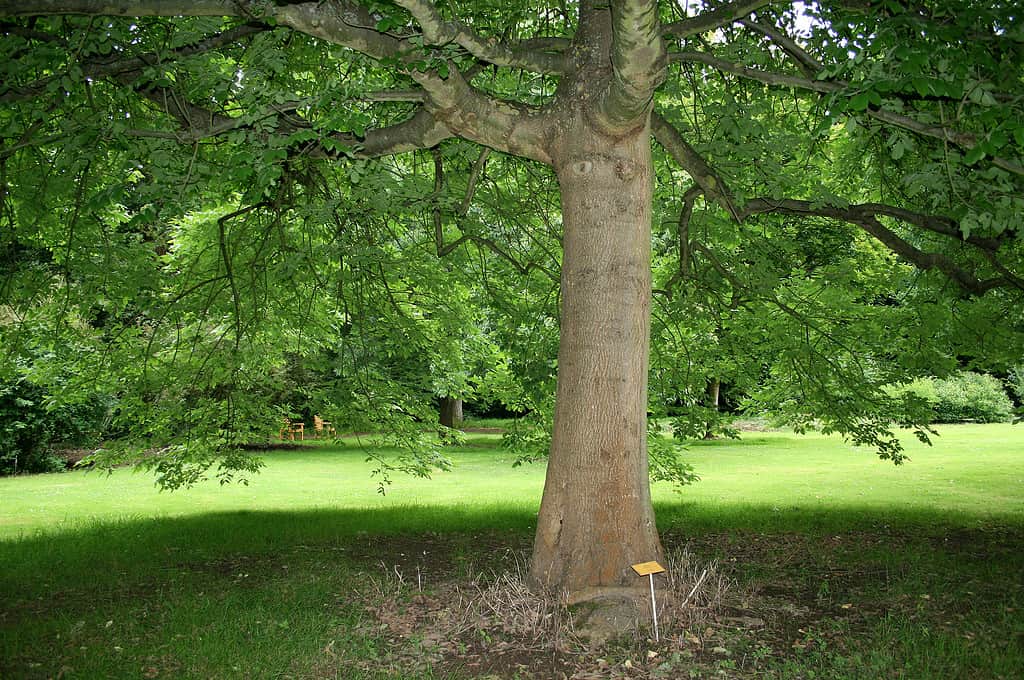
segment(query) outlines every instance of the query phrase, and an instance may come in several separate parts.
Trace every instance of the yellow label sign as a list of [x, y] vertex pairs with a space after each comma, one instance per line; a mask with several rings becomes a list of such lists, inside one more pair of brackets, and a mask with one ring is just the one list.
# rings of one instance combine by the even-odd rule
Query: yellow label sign
[[632, 569], [640, 576], [661, 573], [667, 570], [656, 561], [651, 561], [649, 562], [641, 563], [632, 565]]

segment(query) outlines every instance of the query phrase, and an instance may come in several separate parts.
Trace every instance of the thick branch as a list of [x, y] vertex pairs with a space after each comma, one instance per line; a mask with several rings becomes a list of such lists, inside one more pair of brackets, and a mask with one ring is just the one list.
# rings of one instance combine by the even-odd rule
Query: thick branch
[[367, 9], [347, 0], [335, 0], [331, 2], [314, 1], [280, 5], [262, 0], [200, 0], [196, 2], [186, 2], [182, 0], [0, 0], [0, 16], [22, 16], [56, 14], [67, 14], [123, 16], [160, 16], [164, 17], [193, 16], [243, 17], [250, 20], [273, 21], [296, 30], [357, 51], [378, 59], [398, 56], [405, 46], [401, 40], [375, 30], [376, 22]]
[[[345, 147], [347, 156], [363, 158], [377, 157], [430, 148], [453, 136], [450, 130], [422, 107], [408, 119], [395, 125], [367, 130], [362, 138], [342, 131], [323, 136]], [[129, 134], [142, 137], [158, 137], [174, 139], [182, 143], [191, 143], [215, 137], [231, 130], [248, 128], [261, 119], [287, 112], [288, 107], [270, 107], [263, 115], [240, 118], [228, 117], [183, 100], [173, 90], [155, 89], [142, 92], [148, 99], [177, 120], [184, 130], [178, 133], [150, 130], [132, 130]], [[334, 148], [315, 140], [303, 147], [303, 152], [311, 156], [330, 157], [340, 155]], [[279, 121], [277, 131], [282, 134], [288, 134], [312, 128], [307, 122], [295, 117]]]
[[[263, 25], [245, 24], [208, 37], [196, 43], [163, 53], [157, 54], [153, 53], [129, 58], [82, 61], [79, 65], [85, 77], [97, 79], [111, 76], [120, 80], [128, 76], [135, 76], [147, 67], [155, 63], [162, 63], [200, 54], [226, 46], [246, 37], [271, 29]], [[0, 102], [9, 102], [39, 95], [45, 93], [47, 85], [60, 76], [50, 76], [22, 86], [13, 87], [0, 94]], [[36, 36], [34, 39], [45, 40], [45, 37]], [[43, 33], [42, 36], [53, 37]]]
[[598, 104], [603, 121], [614, 129], [629, 124], [646, 115], [655, 90], [665, 80], [667, 63], [665, 46], [660, 36], [657, 3], [652, 0], [631, 0], [611, 3], [612, 33], [613, 37], [611, 49], [612, 77]]
[[450, 130], [426, 110], [420, 109], [409, 119], [401, 123], [381, 128], [367, 130], [365, 136], [361, 139], [354, 136], [340, 133], [330, 136], [335, 140], [349, 147], [353, 156], [361, 158], [377, 157], [430, 148], [453, 136]]
[[[798, 200], [786, 200], [752, 199], [739, 211], [729, 188], [723, 180], [663, 117], [655, 113], [652, 117], [652, 130], [656, 139], [666, 150], [691, 176], [707, 198], [714, 198], [738, 223], [755, 214], [772, 213], [806, 216], [813, 215], [835, 219], [854, 224], [873, 236], [894, 252], [921, 269], [939, 269], [971, 294], [981, 295], [991, 288], [1010, 286], [1024, 289], [1020, 279], [995, 262], [994, 256], [1003, 241], [973, 235], [965, 238], [954, 220], [939, 216], [925, 215], [886, 204], [870, 203], [839, 208]], [[879, 222], [878, 216], [891, 217], [925, 230], [970, 244], [980, 249], [984, 255], [1003, 276], [983, 281], [966, 272], [945, 255], [922, 251]], [[688, 223], [695, 194], [692, 189], [686, 195], [680, 219]]]
[[[543, 141], [544, 127], [536, 111], [492, 99], [471, 88], [457, 69], [451, 68], [446, 79], [435, 73], [410, 73], [426, 93], [424, 105], [428, 113], [415, 116], [404, 124], [368, 135], [360, 141], [343, 134], [334, 137], [346, 145], [354, 143], [360, 155], [381, 155], [430, 146], [454, 134], [501, 151], [550, 163]], [[143, 0], [139, 2], [118, 2], [111, 0], [74, 0], [64, 3], [41, 0], [22, 2], [0, 1], [0, 15], [35, 14], [57, 11], [64, 13], [154, 15], [167, 16], [194, 15], [243, 16], [251, 19], [274, 20], [278, 23], [379, 59], [410, 59], [412, 53], [407, 42], [376, 30], [376, 22], [367, 9], [347, 0], [328, 2], [305, 2], [278, 5], [260, 0], [242, 0], [193, 2]], [[211, 115], [183, 101], [161, 100], [163, 95], [145, 91], [146, 96], [191, 128], [192, 138], [201, 138], [239, 123]]]
[[347, 0], [336, 0], [332, 2], [309, 2], [272, 7], [272, 15], [280, 23], [302, 32], [348, 48], [378, 59], [399, 57], [408, 47], [401, 40], [376, 30], [376, 21], [367, 9]]
[[866, 203], [856, 207], [873, 214], [891, 217], [937, 234], [964, 241], [994, 254], [1006, 239], [990, 238], [972, 235], [965, 237], [956, 221], [943, 216], [925, 215], [901, 208], [884, 204], [874, 203]]
[[145, 0], [132, 2], [112, 0], [0, 0], [0, 16], [62, 15], [67, 14], [125, 16], [245, 16], [244, 8], [255, 3], [230, 0], [201, 0], [190, 2], [183, 0]]
[[544, 43], [522, 43], [518, 45], [507, 45], [493, 38], [484, 38], [461, 22], [444, 20], [433, 3], [426, 0], [395, 0], [397, 4], [408, 10], [421, 26], [426, 43], [433, 45], [457, 44], [478, 59], [498, 66], [518, 68], [537, 73], [555, 74], [565, 72], [566, 60], [560, 49], [553, 53], [543, 49]]
[[730, 24], [769, 4], [770, 0], [735, 0], [721, 6], [714, 10], [703, 12], [697, 16], [668, 24], [663, 28], [663, 35], [679, 38], [683, 38], [704, 33]]
[[453, 134], [506, 153], [535, 160], [550, 165], [551, 159], [546, 148], [547, 119], [540, 111], [521, 105], [495, 99], [481, 93], [469, 85], [457, 69], [451, 68], [446, 79], [434, 73], [411, 72], [411, 76], [427, 93], [426, 109]]

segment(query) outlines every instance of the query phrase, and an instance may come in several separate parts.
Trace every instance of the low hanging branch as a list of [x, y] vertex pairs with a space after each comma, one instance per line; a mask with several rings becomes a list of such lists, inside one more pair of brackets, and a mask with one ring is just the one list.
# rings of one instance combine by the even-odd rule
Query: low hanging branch
[[[700, 192], [723, 208], [739, 223], [754, 215], [767, 213], [825, 217], [853, 224], [871, 235], [895, 253], [923, 270], [938, 269], [969, 293], [980, 296], [993, 288], [1010, 287], [1024, 290], [1024, 281], [998, 262], [994, 255], [1006, 239], [989, 238], [972, 235], [964, 237], [956, 222], [946, 217], [926, 215], [889, 205], [874, 203], [852, 205], [842, 208], [802, 200], [754, 198], [739, 208], [728, 186], [694, 148], [686, 142], [678, 131], [656, 112], [652, 119], [652, 131], [656, 139], [682, 168], [690, 174], [697, 186], [697, 194], [692, 188], [685, 196], [679, 225], [688, 224], [693, 210], [692, 202]], [[928, 231], [969, 244], [980, 250], [1001, 276], [982, 280], [967, 271], [943, 254], [922, 251], [879, 221], [879, 216], [892, 218]]]
[[752, 215], [769, 213], [802, 216], [810, 215], [840, 220], [857, 226], [873, 236], [895, 253], [922, 270], [938, 269], [970, 294], [981, 295], [996, 287], [1014, 287], [1024, 291], [1024, 281], [1011, 274], [982, 280], [960, 267], [948, 257], [942, 254], [922, 251], [882, 224], [877, 215], [886, 213], [876, 209], [880, 207], [891, 213], [890, 207], [867, 204], [838, 208], [792, 199], [774, 200], [759, 198], [748, 201], [740, 214], [741, 220]]

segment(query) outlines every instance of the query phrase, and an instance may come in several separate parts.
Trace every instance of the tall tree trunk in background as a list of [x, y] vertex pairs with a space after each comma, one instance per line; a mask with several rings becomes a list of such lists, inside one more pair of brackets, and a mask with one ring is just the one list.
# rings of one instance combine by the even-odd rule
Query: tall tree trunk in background
[[456, 428], [460, 427], [463, 421], [463, 400], [460, 398], [446, 396], [442, 398], [440, 410], [440, 425], [450, 428]]
[[[721, 381], [716, 378], [709, 381], [706, 390], [707, 402], [708, 408], [713, 410], [717, 414], [720, 402], [720, 393]], [[706, 423], [704, 437], [705, 440], [710, 440], [715, 438], [715, 434], [714, 429], [716, 420], [710, 420]]]
[[561, 325], [557, 394], [552, 445], [531, 565], [531, 577], [540, 584], [557, 588], [573, 601], [591, 598], [606, 590], [638, 583], [629, 566], [662, 557], [650, 496], [646, 444], [646, 425], [651, 283], [650, 240], [652, 173], [649, 131], [646, 126], [618, 139], [608, 138], [581, 121], [563, 135], [565, 145], [554, 160], [561, 191], [564, 228]]

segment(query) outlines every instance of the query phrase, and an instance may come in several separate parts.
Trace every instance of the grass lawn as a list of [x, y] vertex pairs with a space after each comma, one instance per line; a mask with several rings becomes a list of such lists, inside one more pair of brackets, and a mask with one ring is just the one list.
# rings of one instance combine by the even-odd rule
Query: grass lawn
[[668, 550], [686, 549], [703, 560], [716, 560], [733, 584], [726, 603], [696, 629], [678, 630], [657, 646], [625, 641], [597, 655], [573, 647], [531, 655], [497, 633], [468, 629], [441, 644], [429, 632], [458, 585], [509, 567], [528, 546], [544, 479], [541, 465], [514, 468], [494, 435], [474, 435], [452, 454], [456, 467], [429, 480], [397, 478], [382, 497], [356, 445], [268, 452], [265, 469], [246, 486], [220, 486], [213, 481], [184, 492], [159, 492], [148, 475], [120, 470], [108, 475], [82, 472], [0, 479], [0, 678], [97, 677], [197, 678], [548, 677], [590, 672], [585, 677], [1017, 677], [1024, 664], [1024, 426], [946, 426], [932, 448], [908, 441], [910, 461], [897, 468], [831, 437], [749, 432], [741, 441], [694, 442], [685, 454], [703, 480], [680, 494], [665, 486], [653, 489], [659, 523]]

